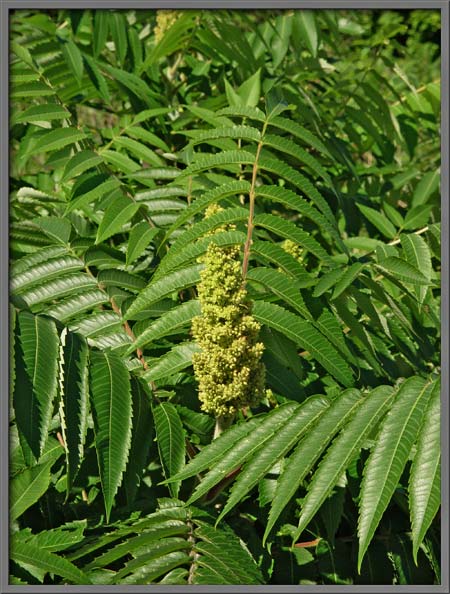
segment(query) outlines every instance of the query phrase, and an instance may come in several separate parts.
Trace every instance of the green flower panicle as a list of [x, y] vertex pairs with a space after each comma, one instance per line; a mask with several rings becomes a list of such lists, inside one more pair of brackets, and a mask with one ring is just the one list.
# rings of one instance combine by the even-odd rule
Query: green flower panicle
[[201, 281], [198, 286], [198, 295], [201, 306], [201, 315], [193, 319], [192, 334], [202, 349], [193, 356], [194, 372], [199, 385], [199, 397], [204, 411], [219, 417], [230, 417], [244, 407], [257, 405], [265, 395], [265, 368], [261, 360], [264, 347], [262, 342], [258, 342], [260, 324], [251, 316], [251, 303], [242, 282], [241, 265], [239, 256], [240, 250], [237, 246], [223, 248], [211, 243], [201, 261], [205, 266], [201, 273]]
[[157, 10], [156, 19], [156, 25], [154, 29], [155, 40], [158, 44], [162, 39], [167, 30], [174, 24], [181, 14], [180, 11], [174, 10]]
[[294, 257], [299, 263], [303, 262], [304, 253], [302, 248], [297, 244], [293, 240], [287, 239], [281, 244], [284, 251]]

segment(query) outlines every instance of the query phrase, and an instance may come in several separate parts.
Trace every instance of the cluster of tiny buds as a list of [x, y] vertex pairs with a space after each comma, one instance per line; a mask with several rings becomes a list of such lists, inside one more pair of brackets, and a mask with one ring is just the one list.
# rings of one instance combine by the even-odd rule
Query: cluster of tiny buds
[[304, 252], [302, 248], [297, 244], [293, 240], [287, 239], [281, 244], [284, 251], [294, 257], [299, 263], [303, 263]]
[[156, 25], [154, 29], [155, 40], [158, 44], [164, 36], [165, 32], [173, 25], [180, 15], [180, 11], [172, 10], [158, 10], [156, 17]]

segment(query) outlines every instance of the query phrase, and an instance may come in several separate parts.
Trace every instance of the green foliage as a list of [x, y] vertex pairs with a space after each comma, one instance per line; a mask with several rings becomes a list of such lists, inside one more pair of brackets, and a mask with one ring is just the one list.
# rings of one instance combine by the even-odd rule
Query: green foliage
[[16, 10], [11, 16], [10, 339], [11, 374], [10, 483], [11, 583], [38, 585], [91, 584], [232, 584], [440, 584], [440, 114], [439, 11], [272, 11]]

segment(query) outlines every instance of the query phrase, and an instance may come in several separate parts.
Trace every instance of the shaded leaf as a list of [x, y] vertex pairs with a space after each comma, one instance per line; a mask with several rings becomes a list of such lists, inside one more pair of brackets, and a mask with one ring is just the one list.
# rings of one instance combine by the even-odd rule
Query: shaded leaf
[[417, 442], [417, 450], [411, 468], [409, 484], [409, 502], [412, 528], [413, 554], [416, 564], [419, 547], [431, 523], [439, 508], [441, 502], [440, 485], [441, 480], [440, 469], [440, 382], [436, 380], [432, 385], [429, 403], [424, 415]]
[[[183, 468], [185, 461], [185, 443], [184, 432], [180, 418], [176, 409], [170, 402], [164, 402], [152, 408], [155, 422], [156, 436], [159, 452], [163, 467], [165, 477], [169, 478], [177, 474]], [[169, 483], [169, 488], [173, 497], [177, 497], [180, 486], [180, 481]]]
[[382, 516], [393, 494], [407, 461], [412, 446], [417, 437], [418, 432], [429, 397], [432, 385], [422, 378], [412, 377], [405, 381], [401, 386], [396, 395], [395, 402], [383, 422], [374, 447], [364, 469], [359, 510], [358, 532], [359, 540], [358, 568], [362, 567], [361, 562]]
[[131, 439], [132, 413], [132, 406], [129, 374], [122, 360], [113, 353], [102, 353], [93, 351], [91, 355], [90, 378], [90, 395], [94, 418], [95, 444], [98, 460], [107, 520], [109, 520], [114, 499], [121, 482], [123, 473], [127, 462]]

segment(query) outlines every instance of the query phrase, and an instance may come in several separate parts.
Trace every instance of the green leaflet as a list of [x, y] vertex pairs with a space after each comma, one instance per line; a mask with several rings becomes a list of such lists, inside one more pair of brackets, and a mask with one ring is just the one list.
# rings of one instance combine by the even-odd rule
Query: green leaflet
[[[275, 34], [271, 44], [271, 51], [273, 67], [274, 69], [279, 67], [286, 55], [289, 48], [292, 31], [293, 18], [291, 14], [286, 13], [277, 17], [275, 21]], [[269, 94], [266, 108], [269, 114], [267, 119], [269, 119], [281, 111], [283, 106], [277, 105], [276, 96], [273, 97]]]
[[265, 134], [263, 140], [264, 145], [269, 146], [289, 155], [294, 157], [307, 166], [327, 183], [332, 188], [332, 182], [330, 177], [326, 171], [318, 161], [301, 147], [294, 142], [286, 138], [277, 135], [269, 134]]
[[27, 83], [21, 84], [17, 84], [13, 85], [10, 94], [11, 99], [35, 97], [42, 97], [56, 94], [55, 91], [47, 86], [47, 85], [39, 81], [33, 81]]
[[160, 149], [165, 152], [170, 152], [169, 146], [160, 138], [155, 134], [137, 125], [134, 125], [127, 128], [127, 134], [132, 137], [137, 139], [142, 140], [146, 143], [154, 146]]
[[181, 176], [184, 177], [197, 174], [203, 171], [217, 167], [221, 167], [229, 165], [242, 164], [254, 164], [255, 158], [253, 154], [244, 150], [230, 150], [228, 151], [224, 151], [217, 154], [208, 155], [199, 157], [194, 163], [183, 170]]
[[84, 53], [83, 56], [84, 65], [86, 72], [99, 95], [106, 103], [110, 103], [111, 99], [109, 89], [107, 84], [106, 79], [100, 71], [98, 67], [97, 62], [90, 56]]
[[194, 242], [190, 243], [183, 249], [168, 252], [167, 257], [163, 259], [157, 271], [154, 276], [155, 281], [162, 276], [198, 260], [207, 250], [208, 246], [212, 243], [220, 246], [243, 245], [245, 241], [245, 234], [239, 231], [228, 231], [222, 232], [218, 231], [212, 234], [202, 237]]
[[[244, 423], [234, 425], [209, 444], [207, 448], [202, 449], [186, 466], [181, 472], [170, 479], [172, 480], [183, 480], [214, 466], [222, 458], [224, 454], [230, 452], [237, 443], [254, 429], [263, 420], [259, 417], [255, 417]], [[166, 480], [165, 482], [171, 482]]]
[[93, 42], [94, 56], [97, 57], [103, 49], [105, 45], [108, 36], [110, 20], [108, 11], [96, 9], [94, 15], [94, 21]]
[[328, 265], [332, 266], [332, 261], [329, 255], [315, 239], [308, 233], [300, 229], [293, 223], [271, 214], [261, 214], [254, 217], [254, 225], [258, 227], [262, 227], [280, 236], [293, 241], [316, 256], [319, 260], [323, 260]]
[[429, 527], [440, 506], [441, 501], [440, 482], [441, 478], [440, 467], [441, 450], [440, 413], [441, 404], [440, 395], [440, 380], [438, 379], [432, 383], [428, 406], [424, 414], [417, 441], [417, 450], [411, 468], [409, 484], [409, 502], [413, 541], [413, 553], [414, 559], [417, 565], [417, 553]]
[[144, 80], [132, 73], [105, 63], [99, 63], [100, 69], [110, 75], [112, 79], [118, 82], [144, 102], [149, 108], [157, 108], [157, 103], [154, 98], [154, 94]]
[[417, 185], [414, 191], [412, 199], [412, 207], [421, 206], [419, 205], [425, 204], [428, 200], [439, 187], [440, 177], [440, 169], [430, 172], [425, 173], [422, 178]]
[[84, 71], [84, 68], [82, 55], [79, 49], [75, 43], [70, 39], [62, 41], [62, 46], [61, 48], [62, 54], [70, 70], [80, 85]]
[[188, 554], [182, 551], [174, 551], [156, 559], [152, 563], [142, 567], [130, 576], [122, 579], [121, 583], [127, 584], [128, 583], [135, 585], [144, 584], [148, 584], [153, 582], [162, 575], [166, 574], [171, 570], [181, 565], [185, 565], [190, 562], [190, 558]]
[[57, 243], [68, 244], [72, 229], [71, 222], [61, 217], [50, 217], [42, 217], [35, 220], [35, 222], [47, 236], [56, 241]]
[[[176, 537], [162, 538], [158, 535], [149, 541], [151, 545], [143, 546], [134, 554], [134, 558], [126, 563], [123, 569], [118, 572], [115, 577], [116, 583], [119, 583], [122, 578], [130, 574], [135, 574], [135, 572], [149, 565], [150, 562], [173, 551], [181, 551], [190, 548], [187, 542], [184, 538]], [[123, 554], [129, 553], [124, 546]], [[147, 535], [141, 535], [147, 538]], [[131, 543], [129, 541], [125, 544]]]
[[[59, 258], [53, 258], [43, 262], [39, 262], [26, 268], [16, 274], [13, 268], [10, 289], [14, 292], [21, 292], [36, 284], [44, 282], [71, 272], [77, 271], [83, 268], [83, 263], [80, 259], [69, 256], [63, 256]], [[52, 252], [41, 251], [43, 259], [48, 253], [51, 257]], [[30, 257], [29, 262], [34, 263]]]
[[69, 327], [70, 331], [79, 333], [85, 337], [97, 336], [110, 331], [118, 330], [122, 327], [120, 318], [117, 314], [111, 311], [109, 312], [98, 313], [91, 316], [86, 317], [81, 320], [73, 322]]
[[259, 108], [255, 107], [240, 105], [233, 105], [232, 107], [228, 107], [221, 109], [216, 112], [216, 115], [221, 116], [223, 115], [247, 118], [262, 122], [266, 120], [265, 114]]
[[328, 371], [345, 386], [349, 386], [352, 381], [352, 371], [345, 361], [334, 347], [323, 335], [318, 332], [310, 322], [303, 320], [294, 314], [277, 305], [264, 302], [255, 302], [253, 309], [253, 314], [256, 319], [262, 323], [277, 330], [292, 340], [299, 346], [309, 351], [312, 356]]
[[302, 142], [315, 149], [327, 157], [331, 157], [331, 154], [322, 141], [318, 138], [310, 131], [305, 128], [294, 121], [283, 117], [278, 116], [276, 117], [270, 118], [269, 125], [288, 132], [297, 138]]
[[240, 139], [258, 142], [261, 138], [261, 135], [258, 129], [249, 126], [239, 125], [241, 126], [237, 126], [217, 128], [209, 130], [193, 131], [192, 133], [192, 139], [189, 144], [194, 145], [216, 139], [223, 138], [227, 138]]
[[47, 282], [42, 283], [42, 285], [31, 288], [21, 294], [21, 296], [25, 301], [29, 307], [34, 307], [41, 304], [52, 303], [54, 299], [82, 292], [87, 289], [91, 289], [97, 286], [95, 279], [83, 273], [75, 273], [66, 275]]
[[194, 411], [187, 407], [180, 405], [176, 405], [177, 411], [185, 427], [197, 435], [205, 438], [211, 438], [215, 423], [215, 420], [210, 416], [206, 414]]
[[331, 299], [335, 299], [350, 286], [357, 277], [365, 267], [365, 265], [360, 263], [354, 263], [349, 267], [338, 281], [335, 286]]
[[402, 248], [408, 262], [413, 266], [428, 280], [430, 280], [432, 273], [431, 255], [427, 244], [421, 236], [414, 234], [403, 234], [400, 236]]
[[326, 399], [318, 397], [319, 398], [310, 398], [295, 411], [287, 424], [278, 432], [267, 446], [256, 453], [244, 466], [233, 486], [229, 497], [225, 506], [217, 519], [217, 523], [257, 484], [273, 466], [282, 457], [305, 435], [308, 430], [315, 432], [315, 424], [330, 404]]
[[319, 297], [327, 291], [337, 283], [343, 276], [346, 272], [341, 268], [334, 268], [321, 276], [313, 292], [313, 297]]
[[104, 161], [110, 165], [117, 168], [121, 173], [128, 174], [134, 173], [140, 169], [140, 167], [138, 163], [126, 155], [117, 151], [106, 149], [101, 152], [101, 154]]
[[23, 47], [15, 40], [11, 40], [11, 48], [12, 52], [26, 64], [32, 68], [34, 67], [33, 59], [30, 53], [27, 48]]
[[62, 368], [61, 372], [60, 387], [61, 396], [60, 409], [61, 423], [63, 436], [66, 447], [67, 475], [67, 496], [69, 496], [72, 485], [83, 459], [88, 419], [89, 396], [88, 373], [88, 350], [86, 342], [82, 337], [74, 333], [63, 331], [61, 338], [60, 364]]
[[309, 486], [307, 494], [303, 501], [301, 508], [301, 513], [298, 527], [293, 538], [295, 542], [314, 516], [324, 501], [328, 496], [355, 454], [361, 447], [368, 434], [385, 414], [393, 396], [393, 389], [388, 386], [379, 386], [372, 391], [358, 408], [353, 417], [330, 447], [315, 473]]
[[345, 251], [345, 247], [338, 231], [336, 227], [311, 204], [296, 193], [283, 187], [271, 185], [262, 185], [256, 187], [256, 195], [267, 198], [280, 203], [287, 207], [297, 211], [311, 220], [323, 228], [323, 230], [329, 233], [340, 247]]
[[176, 259], [178, 254], [185, 249], [189, 249], [190, 245], [210, 231], [227, 224], [244, 220], [248, 217], [248, 213], [246, 209], [239, 207], [227, 209], [219, 212], [205, 219], [200, 221], [182, 233], [171, 246], [170, 250], [161, 261], [156, 276], [158, 278], [166, 273], [171, 267], [171, 262]]
[[[26, 443], [26, 451], [29, 447], [36, 461], [40, 458], [46, 441], [53, 410], [53, 403], [57, 393], [57, 368], [59, 339], [54, 322], [50, 319], [39, 316], [34, 316], [27, 312], [19, 312], [16, 324], [18, 335], [15, 342], [15, 381], [13, 402], [17, 425], [22, 440]], [[28, 460], [30, 466], [32, 461]]]
[[135, 315], [147, 307], [166, 297], [175, 291], [181, 290], [198, 283], [200, 279], [200, 271], [203, 265], [196, 265], [171, 273], [159, 280], [150, 283], [147, 288], [142, 291], [126, 312], [127, 319], [133, 319]]
[[108, 193], [119, 189], [121, 183], [115, 178], [107, 178], [104, 174], [96, 175], [87, 175], [79, 178], [74, 186], [71, 200], [66, 209], [65, 215], [77, 209], [81, 209], [94, 202]]
[[247, 280], [257, 284], [261, 284], [280, 298], [287, 304], [299, 312], [304, 318], [311, 319], [311, 315], [304, 302], [300, 290], [300, 285], [283, 273], [270, 268], [258, 267], [249, 271], [247, 275]]
[[294, 16], [294, 22], [298, 29], [301, 38], [309, 51], [313, 57], [316, 57], [320, 41], [319, 40], [319, 33], [316, 24], [314, 11], [308, 10], [301, 10]]
[[217, 461], [209, 472], [203, 479], [189, 499], [188, 504], [192, 503], [207, 493], [213, 487], [229, 474], [238, 468], [257, 451], [269, 443], [271, 438], [287, 423], [289, 419], [299, 406], [296, 403], [290, 402], [275, 409], [271, 414], [266, 416], [260, 424], [248, 436], [248, 438], [234, 444], [233, 448], [229, 450]]
[[431, 205], [421, 205], [415, 207], [408, 211], [405, 217], [404, 226], [404, 230], [414, 230], [423, 227], [427, 224], [429, 220], [432, 207]]
[[350, 364], [357, 366], [357, 359], [350, 351], [346, 341], [344, 332], [335, 313], [332, 313], [332, 310], [323, 309], [321, 315], [315, 321], [315, 325], [322, 334], [327, 337], [346, 359]]
[[[152, 408], [155, 423], [156, 437], [160, 456], [164, 471], [165, 478], [169, 478], [177, 474], [183, 468], [185, 461], [185, 440], [183, 427], [180, 418], [176, 409], [170, 402], [164, 402]], [[177, 481], [169, 483], [169, 488], [173, 497], [177, 497], [181, 483]]]
[[334, 216], [328, 204], [316, 187], [305, 177], [293, 168], [287, 165], [282, 161], [273, 157], [265, 157], [261, 156], [258, 162], [259, 168], [283, 178], [292, 184], [312, 200], [326, 217], [331, 224], [335, 226], [335, 221]]
[[133, 414], [132, 423], [131, 440], [128, 461], [123, 478], [123, 485], [126, 493], [127, 501], [129, 505], [134, 501], [148, 457], [151, 445], [153, 430], [153, 421], [151, 413], [149, 391], [147, 386], [137, 378], [131, 377], [132, 405]]
[[416, 285], [427, 285], [432, 284], [416, 267], [409, 263], [407, 261], [397, 257], [387, 257], [389, 258], [384, 258], [377, 264], [374, 265], [382, 271], [385, 271], [391, 274], [395, 277], [404, 282]]
[[12, 116], [12, 123], [16, 124], [19, 123], [31, 123], [43, 121], [51, 121], [57, 119], [64, 119], [70, 117], [70, 113], [63, 107], [59, 105], [50, 103], [48, 104], [34, 105], [19, 113]]
[[150, 227], [150, 226], [146, 221], [142, 221], [134, 226], [130, 232], [127, 251], [127, 264], [130, 264], [140, 257], [148, 246], [159, 232], [159, 229]]
[[145, 281], [141, 277], [121, 270], [111, 269], [112, 270], [104, 269], [99, 272], [97, 279], [100, 286], [107, 287], [118, 287], [135, 292], [143, 289], [146, 285]]
[[157, 167], [164, 165], [164, 161], [151, 149], [150, 149], [145, 145], [133, 139], [126, 137], [121, 136], [114, 139], [115, 144], [120, 147], [124, 148], [137, 158], [145, 163], [148, 163]]
[[152, 365], [150, 370], [144, 373], [144, 378], [148, 381], [156, 381], [165, 379], [183, 370], [192, 364], [192, 355], [200, 349], [196, 342], [183, 342], [175, 346], [164, 355], [160, 357], [158, 361]]
[[[228, 89], [232, 90], [232, 97], [229, 101], [230, 105], [243, 105], [253, 107], [255, 107], [259, 102], [261, 94], [261, 70], [259, 67], [255, 73], [245, 80], [240, 86], [237, 92], [234, 92], [230, 85], [226, 86], [226, 91], [228, 94]], [[251, 51], [249, 47], [246, 48], [249, 50], [249, 56], [251, 55]]]
[[[84, 537], [83, 533], [87, 524], [86, 520], [78, 520], [63, 525], [57, 528], [53, 528], [49, 530], [45, 530], [31, 536], [27, 536], [23, 539], [28, 543], [50, 552], [56, 552], [64, 550], [82, 541]], [[20, 533], [16, 536], [19, 537]]]
[[122, 65], [126, 56], [128, 47], [127, 36], [127, 23], [125, 15], [120, 12], [111, 12], [109, 15], [110, 22], [109, 27], [110, 32], [114, 41], [115, 52], [116, 52], [119, 64]]
[[64, 182], [78, 176], [88, 170], [102, 163], [102, 157], [101, 157], [90, 150], [82, 150], [74, 154], [67, 163], [64, 170], [62, 181]]
[[72, 563], [66, 559], [32, 544], [20, 542], [15, 542], [11, 548], [11, 558], [16, 562], [20, 564], [25, 564], [36, 568], [46, 573], [49, 572], [60, 576], [75, 584], [89, 584], [90, 581], [87, 575], [79, 569]]
[[127, 178], [138, 180], [142, 180], [145, 184], [145, 180], [160, 179], [172, 179], [176, 178], [182, 174], [180, 170], [174, 167], [167, 167], [158, 166], [154, 167], [147, 167], [138, 171], [128, 175]]
[[112, 506], [127, 462], [131, 439], [132, 408], [130, 382], [128, 372], [122, 360], [116, 355], [112, 353], [102, 353], [93, 351], [91, 355], [90, 378], [90, 395], [94, 418], [95, 444], [98, 460], [107, 520], [109, 521]]
[[90, 290], [71, 298], [66, 299], [57, 305], [48, 308], [46, 313], [55, 318], [65, 323], [81, 313], [92, 309], [109, 301], [107, 294], [99, 290]]
[[313, 430], [300, 441], [291, 456], [287, 459], [282, 472], [278, 480], [263, 540], [265, 541], [284, 508], [289, 502], [305, 478], [333, 437], [352, 416], [360, 405], [362, 400], [359, 390], [350, 389], [344, 392], [341, 396], [331, 403], [328, 408], [324, 410]]
[[34, 146], [30, 154], [42, 153], [60, 149], [66, 146], [80, 141], [88, 137], [88, 135], [74, 128], [60, 128], [46, 132], [42, 135]]
[[[11, 277], [14, 277], [35, 265], [37, 265], [57, 257], [67, 255], [67, 247], [61, 246], [52, 246], [38, 249], [33, 253], [24, 256], [17, 260], [12, 264], [10, 269]], [[79, 261], [79, 262], [81, 266], [81, 261]]]
[[120, 331], [107, 334], [103, 334], [89, 340], [90, 346], [96, 347], [100, 350], [105, 351], [118, 352], [120, 355], [130, 344], [131, 340], [122, 327]]
[[371, 224], [372, 223], [382, 234], [390, 239], [394, 238], [396, 234], [396, 230], [394, 226], [384, 214], [379, 211], [369, 207], [360, 204], [356, 204], [358, 208]]
[[11, 504], [9, 512], [11, 522], [19, 517], [45, 493], [48, 488], [51, 478], [50, 469], [55, 460], [51, 460], [24, 470], [13, 478], [10, 483], [10, 490]]
[[430, 394], [432, 385], [424, 379], [419, 377], [412, 377], [405, 381], [397, 392], [394, 404], [383, 422], [374, 447], [364, 469], [359, 510], [358, 532], [359, 540], [358, 568], [360, 568], [363, 557], [379, 522], [390, 500], [406, 464], [410, 450], [416, 438]]
[[166, 313], [162, 315], [150, 324], [136, 339], [129, 351], [129, 353], [138, 348], [141, 348], [146, 345], [168, 335], [180, 332], [191, 323], [193, 317], [201, 314], [199, 302], [196, 300], [190, 300], [170, 310]]
[[[135, 193], [135, 199], [139, 201], [151, 201], [157, 198], [168, 198], [182, 196], [187, 196], [187, 190], [179, 186], [156, 186], [154, 188]], [[188, 208], [185, 203], [180, 201], [181, 204]]]
[[253, 584], [257, 585], [263, 583], [263, 578], [260, 569], [251, 555], [231, 529], [227, 528], [220, 530], [215, 529], [204, 522], [196, 521], [199, 525], [195, 532], [196, 539], [195, 552], [199, 553], [198, 565], [195, 569], [194, 580], [195, 584]]
[[[401, 234], [400, 238], [402, 247], [406, 260], [410, 264], [424, 276], [426, 280], [430, 281], [432, 277], [432, 268], [431, 253], [425, 240], [421, 236], [414, 234]], [[420, 304], [422, 304], [428, 291], [427, 286], [415, 286], [414, 290]]]
[[124, 226], [132, 218], [140, 206], [130, 198], [120, 194], [111, 200], [104, 214], [98, 229], [96, 240], [97, 245], [113, 235], [122, 231]]
[[291, 277], [303, 287], [311, 286], [314, 282], [314, 278], [306, 272], [304, 268], [292, 255], [288, 253], [278, 244], [255, 240], [251, 247], [251, 252], [250, 256], [264, 263], [269, 263], [274, 264]]

